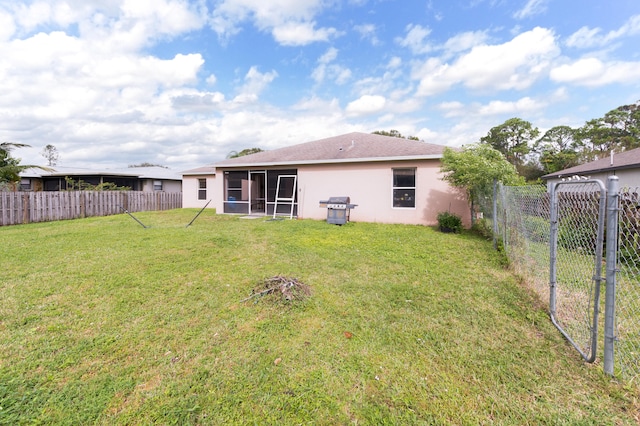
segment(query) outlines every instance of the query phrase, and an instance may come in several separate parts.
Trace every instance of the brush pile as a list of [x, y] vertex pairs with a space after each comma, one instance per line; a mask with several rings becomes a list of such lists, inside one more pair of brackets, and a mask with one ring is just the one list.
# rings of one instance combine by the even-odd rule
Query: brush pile
[[271, 295], [284, 302], [297, 301], [303, 300], [311, 294], [311, 290], [309, 286], [294, 278], [290, 278], [278, 275], [270, 278], [267, 278], [257, 287], [253, 289], [250, 296], [242, 300], [241, 302], [245, 302], [252, 299], [256, 299], [255, 303], [257, 303], [258, 299], [268, 295]]

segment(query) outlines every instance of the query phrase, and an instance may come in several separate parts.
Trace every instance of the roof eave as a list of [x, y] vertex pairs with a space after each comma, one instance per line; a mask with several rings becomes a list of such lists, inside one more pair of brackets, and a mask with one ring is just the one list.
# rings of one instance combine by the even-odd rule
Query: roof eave
[[568, 176], [582, 175], [598, 173], [604, 173], [614, 171], [630, 169], [639, 168], [640, 164], [630, 164], [628, 165], [617, 166], [594, 169], [580, 171], [574, 172], [570, 172], [553, 174], [542, 176], [541, 178], [546, 180], [553, 179], [558, 179], [565, 178]]
[[183, 176], [208, 176], [215, 175], [216, 173], [216, 171], [206, 171], [192, 172], [187, 171], [179, 173]]

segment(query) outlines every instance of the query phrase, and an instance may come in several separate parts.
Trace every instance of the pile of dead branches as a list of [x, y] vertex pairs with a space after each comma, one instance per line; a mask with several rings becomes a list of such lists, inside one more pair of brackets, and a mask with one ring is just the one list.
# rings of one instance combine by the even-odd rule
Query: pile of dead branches
[[267, 278], [257, 287], [253, 289], [250, 296], [241, 301], [242, 303], [255, 298], [257, 303], [258, 299], [268, 295], [276, 296], [276, 298], [286, 302], [303, 300], [311, 294], [311, 290], [309, 286], [294, 278], [290, 278], [279, 275], [269, 278]]

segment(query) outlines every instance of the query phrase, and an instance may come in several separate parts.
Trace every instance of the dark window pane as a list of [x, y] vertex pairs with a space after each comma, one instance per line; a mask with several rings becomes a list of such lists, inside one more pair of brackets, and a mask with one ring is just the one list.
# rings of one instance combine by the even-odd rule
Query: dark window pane
[[396, 169], [392, 172], [394, 172], [394, 182], [393, 187], [415, 187], [415, 169]]
[[411, 208], [415, 207], [415, 189], [394, 189], [393, 194], [393, 207], [402, 207]]

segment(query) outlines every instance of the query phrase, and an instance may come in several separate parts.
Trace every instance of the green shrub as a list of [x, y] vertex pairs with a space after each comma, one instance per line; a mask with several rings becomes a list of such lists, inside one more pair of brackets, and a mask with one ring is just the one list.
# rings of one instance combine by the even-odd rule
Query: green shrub
[[460, 216], [453, 214], [449, 212], [440, 212], [437, 217], [438, 223], [438, 227], [441, 232], [447, 232], [460, 233], [462, 230], [462, 221]]
[[482, 219], [477, 219], [471, 228], [471, 231], [484, 238], [491, 240], [493, 237], [492, 221], [485, 218], [480, 218]]

